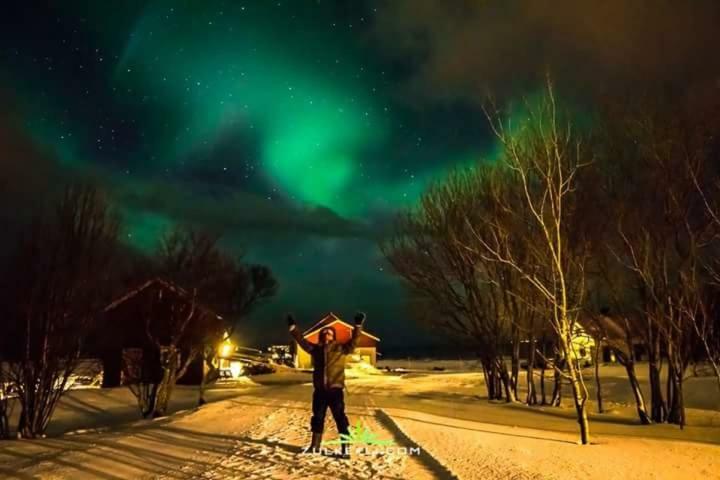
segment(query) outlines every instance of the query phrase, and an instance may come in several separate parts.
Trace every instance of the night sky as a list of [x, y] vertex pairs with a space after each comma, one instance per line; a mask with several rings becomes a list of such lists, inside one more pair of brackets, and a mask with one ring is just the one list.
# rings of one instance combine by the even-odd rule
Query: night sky
[[493, 158], [496, 150], [480, 108], [480, 99], [490, 90], [502, 103], [535, 92], [546, 68], [550, 68], [578, 108], [587, 108], [595, 94], [639, 91], [650, 85], [720, 85], [716, 49], [720, 42], [718, 2], [633, 2], [397, 0], [390, 2], [309, 0], [255, 1], [128, 1], [116, 2], [4, 2], [0, 12], [0, 148], [0, 214], [7, 242], [26, 217], [29, 206], [71, 179], [93, 178], [108, 190], [119, 206], [127, 227], [122, 236], [129, 246], [151, 253], [161, 235], [176, 224], [191, 224], [222, 233], [223, 247], [271, 267], [280, 281], [280, 293], [270, 304], [256, 311], [240, 330], [246, 344], [285, 340], [281, 313], [292, 309], [305, 325], [331, 310], [347, 317], [357, 308], [369, 312], [368, 328], [381, 336], [385, 345], [432, 343], [435, 339], [419, 330], [407, 315], [403, 287], [388, 271], [376, 246], [397, 210], [415, 203], [425, 187], [454, 168]]

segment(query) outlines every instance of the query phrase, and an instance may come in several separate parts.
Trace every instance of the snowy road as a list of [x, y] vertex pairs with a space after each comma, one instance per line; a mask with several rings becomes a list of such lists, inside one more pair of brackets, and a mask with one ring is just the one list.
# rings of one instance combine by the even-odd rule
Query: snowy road
[[[394, 441], [397, 448], [388, 448], [384, 454], [357, 452], [348, 460], [304, 453], [303, 448], [309, 441], [309, 398], [295, 401], [273, 398], [267, 393], [284, 387], [264, 387], [262, 396], [247, 395], [206, 405], [202, 409], [112, 432], [73, 435], [30, 442], [6, 442], [0, 450], [0, 478], [85, 479], [160, 479], [164, 480], [215, 479], [257, 480], [264, 479], [432, 479], [453, 478], [441, 465], [425, 454], [409, 455], [400, 447], [413, 445], [370, 405], [348, 407], [348, 414], [353, 425], [359, 420], [380, 439]], [[325, 439], [336, 439], [338, 434], [328, 414]]]
[[[243, 432], [233, 443], [230, 454], [211, 468], [187, 468], [183, 471], [193, 477], [213, 480], [236, 479], [258, 480], [265, 479], [419, 479], [450, 478], [434, 464], [421, 456], [408, 455], [400, 449], [390, 449], [384, 454], [357, 453], [348, 461], [321, 455], [311, 455], [303, 452], [303, 448], [308, 442], [308, 424], [309, 414], [307, 402], [269, 401], [255, 396], [229, 401], [244, 411], [251, 412], [265, 411], [265, 415]], [[371, 408], [355, 408], [349, 409], [348, 413], [353, 421], [361, 420], [363, 424], [380, 438], [395, 440], [399, 446], [402, 440], [397, 438], [397, 434], [385, 425]], [[337, 431], [328, 419], [328, 427], [325, 437], [332, 439], [337, 438]], [[174, 473], [160, 478], [168, 479], [179, 478]]]
[[[449, 381], [465, 381], [464, 376], [430, 376], [432, 390], [420, 390], [417, 376], [409, 381], [386, 377], [350, 381], [347, 412], [352, 425], [360, 421], [378, 439], [395, 443], [382, 454], [356, 453], [350, 461], [302, 453], [308, 443], [311, 389], [306, 375], [275, 375], [263, 379], [264, 385], [240, 389], [232, 397], [155, 421], [143, 421], [96, 433], [87, 433], [30, 441], [0, 441], [0, 478], [85, 480], [156, 479], [168, 480], [273, 479], [400, 479], [527, 480], [543, 479], [562, 480], [620, 478], [676, 479], [693, 478], [720, 479], [720, 448], [717, 444], [692, 442], [675, 439], [640, 438], [644, 431], [663, 433], [667, 426], [634, 427], [637, 435], [595, 435], [593, 446], [577, 446], [575, 433], [513, 425], [515, 410], [472, 400], [483, 409], [502, 416], [503, 424], [489, 423], [466, 418], [454, 418], [462, 403], [447, 401]], [[325, 440], [338, 439], [333, 423], [328, 414]], [[440, 415], [425, 410], [438, 404], [445, 405]], [[420, 455], [408, 455], [402, 448], [420, 448]], [[99, 405], [93, 404], [83, 412], [104, 411]], [[85, 402], [94, 397], [88, 392]]]

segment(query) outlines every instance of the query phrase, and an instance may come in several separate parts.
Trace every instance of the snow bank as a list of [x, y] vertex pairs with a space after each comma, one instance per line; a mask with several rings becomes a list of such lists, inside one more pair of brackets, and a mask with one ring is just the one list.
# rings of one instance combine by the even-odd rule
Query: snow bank
[[452, 372], [475, 371], [481, 371], [481, 365], [479, 361], [474, 359], [435, 359], [431, 358], [409, 359], [382, 359], [377, 362], [378, 369], [388, 369], [392, 371], [441, 371]]
[[[49, 425], [48, 436], [55, 436], [70, 432], [92, 432], [101, 431], [137, 421], [141, 418], [135, 398], [127, 387], [118, 387], [108, 389], [94, 388], [69, 390], [62, 396]], [[247, 376], [231, 382], [215, 384], [206, 392], [206, 401], [213, 402], [232, 397], [258, 384]], [[192, 386], [177, 385], [173, 391], [168, 413], [191, 409], [197, 406], [198, 396], [198, 387]], [[19, 408], [14, 408], [10, 425], [16, 425]]]
[[365, 362], [353, 362], [346, 364], [345, 374], [347, 378], [359, 378], [374, 375], [383, 375], [383, 372], [372, 365]]

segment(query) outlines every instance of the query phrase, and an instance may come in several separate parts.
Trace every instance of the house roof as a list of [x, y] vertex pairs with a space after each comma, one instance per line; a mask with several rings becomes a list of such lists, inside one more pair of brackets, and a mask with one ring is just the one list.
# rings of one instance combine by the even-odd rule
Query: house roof
[[[137, 287], [128, 291], [123, 295], [112, 302], [104, 308], [104, 312], [109, 312], [125, 302], [133, 298], [145, 290], [153, 286], [158, 286], [163, 289], [169, 291], [190, 302], [193, 302], [193, 296], [188, 292], [186, 290], [175, 284], [158, 277], [156, 277], [141, 284]], [[196, 307], [208, 314], [214, 315], [220, 320], [222, 317], [200, 303], [196, 303]]]
[[633, 342], [643, 338], [642, 332], [638, 326], [638, 320], [631, 314], [627, 314], [612, 316], [600, 314], [588, 316], [585, 322], [587, 329], [592, 335], [603, 337], [604, 340], [625, 342], [628, 337], [628, 333]]
[[[308, 337], [325, 327], [330, 326], [337, 323], [341, 324], [352, 330], [353, 326], [347, 323], [342, 320], [332, 312], [330, 313], [317, 322], [303, 333], [303, 337], [307, 338]], [[361, 334], [373, 339], [380, 342], [379, 338], [363, 330]]]

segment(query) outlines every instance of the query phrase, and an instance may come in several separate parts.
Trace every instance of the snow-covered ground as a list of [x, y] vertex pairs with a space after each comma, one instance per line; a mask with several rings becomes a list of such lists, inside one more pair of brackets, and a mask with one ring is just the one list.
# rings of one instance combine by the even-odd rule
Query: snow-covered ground
[[[251, 388], [231, 399], [215, 402], [193, 411], [184, 411], [164, 419], [152, 421], [139, 421], [127, 426], [104, 432], [68, 435], [33, 441], [14, 441], [0, 442], [0, 474], [3, 478], [134, 479], [150, 478], [165, 479], [338, 479], [411, 478], [420, 480], [438, 478], [436, 470], [449, 479], [446, 471], [436, 463], [423, 461], [422, 456], [407, 455], [401, 450], [354, 452], [352, 461], [345, 461], [330, 456], [305, 453], [302, 448], [308, 443], [309, 408], [307, 400], [291, 401], [274, 399], [271, 394], [276, 385], [263, 389], [263, 395]], [[385, 440], [396, 439], [397, 432], [387, 427], [374, 409], [368, 406], [348, 407], [348, 414], [355, 422], [359, 420], [379, 438]], [[337, 433], [329, 418], [326, 439], [337, 439]], [[277, 384], [283, 385], [283, 378]]]
[[[50, 424], [48, 430], [48, 436], [55, 436], [79, 430], [87, 430], [104, 429], [137, 421], [140, 417], [136, 399], [128, 389], [124, 387], [105, 389], [97, 388], [70, 390], [63, 396]], [[198, 388], [178, 385], [175, 389], [169, 407], [169, 414], [193, 408], [197, 405], [198, 397]], [[233, 397], [254, 383], [245, 378], [242, 382], [219, 385], [209, 390], [206, 398], [211, 402]], [[18, 409], [14, 408], [10, 424], [17, 424]]]
[[[364, 389], [381, 406], [402, 408], [475, 421], [566, 432], [577, 432], [577, 426], [573, 419], [575, 414], [568, 385], [564, 387], [563, 403], [561, 407], [527, 407], [523, 405], [487, 402], [482, 372], [468, 368], [469, 361], [413, 360], [413, 371], [402, 375], [400, 379], [390, 374], [380, 379], [357, 379], [350, 389]], [[596, 389], [592, 368], [583, 370], [590, 397], [588, 404], [592, 431], [601, 434], [643, 436], [704, 442], [720, 443], [720, 393], [714, 376], [690, 376], [685, 383], [685, 402], [688, 425], [684, 431], [673, 425], [654, 425], [647, 427], [637, 425], [634, 399], [628, 383], [624, 368], [618, 365], [605, 365], [600, 368], [605, 414], [597, 414]], [[649, 385], [647, 364], [642, 363], [637, 365], [637, 374], [649, 407]], [[519, 398], [526, 396], [525, 372], [521, 372]], [[547, 371], [546, 388], [549, 399], [552, 391], [552, 373]], [[446, 370], [440, 374], [431, 370], [441, 364]], [[539, 378], [535, 387], [539, 389]]]
[[[717, 386], [711, 377], [689, 378], [686, 386], [689, 424], [683, 432], [671, 425], [640, 426], [636, 423], [630, 393], [621, 370], [613, 365], [602, 369], [609, 413], [591, 415], [592, 446], [577, 446], [577, 433], [569, 398], [562, 409], [488, 403], [483, 397], [482, 373], [463, 367], [434, 373], [431, 367], [398, 376], [362, 368], [348, 373], [347, 411], [353, 425], [359, 420], [377, 439], [394, 442], [392, 446], [367, 447], [367, 452], [355, 452], [351, 461], [302, 453], [308, 441], [311, 388], [309, 374], [289, 371], [258, 377], [242, 386], [212, 390], [210, 404], [194, 410], [195, 391], [181, 387], [174, 407], [176, 415], [153, 421], [140, 421], [123, 389], [72, 392], [59, 411], [54, 432], [96, 428], [107, 422], [114, 428], [80, 434], [54, 436], [36, 441], [0, 441], [0, 478], [140, 479], [145, 478], [180, 479], [411, 479], [456, 478], [470, 479], [685, 478], [720, 479], [720, 418]], [[338, 439], [328, 411], [326, 440]]]
[[572, 434], [475, 422], [398, 409], [387, 409], [388, 413], [400, 429], [460, 478], [467, 479], [556, 479], [561, 480], [622, 478], [627, 479], [688, 479], [692, 478], [715, 479], [720, 478], [720, 446], [678, 441], [599, 435], [591, 446], [578, 446], [576, 435]]
[[448, 371], [476, 371], [480, 370], [481, 366], [479, 361], [475, 359], [464, 359], [460, 358], [456, 359], [410, 358], [404, 359], [383, 359], [378, 361], [377, 367], [382, 370], [387, 368], [414, 371], [435, 371], [439, 370]]

